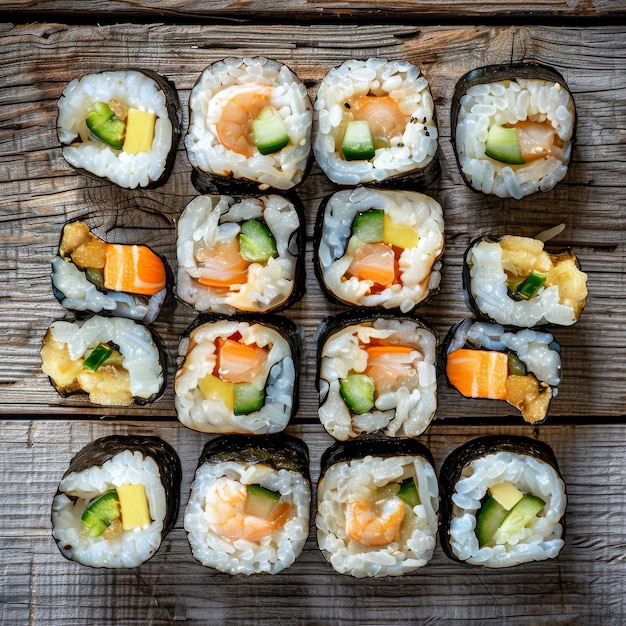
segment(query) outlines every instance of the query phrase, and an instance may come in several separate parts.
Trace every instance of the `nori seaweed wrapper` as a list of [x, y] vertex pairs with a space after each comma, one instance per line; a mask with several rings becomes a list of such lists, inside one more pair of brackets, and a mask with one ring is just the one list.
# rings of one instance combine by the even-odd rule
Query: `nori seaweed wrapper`
[[[460, 480], [463, 469], [476, 459], [498, 452], [509, 452], [531, 456], [551, 466], [562, 480], [556, 457], [551, 447], [544, 442], [524, 436], [502, 434], [482, 437], [467, 442], [450, 453], [442, 464], [439, 477], [440, 499], [439, 524], [439, 536], [444, 553], [450, 558], [456, 561], [460, 561], [451, 549], [449, 531], [452, 518], [453, 508], [452, 496], [455, 491], [456, 484]], [[564, 516], [560, 522], [563, 528], [562, 538], [565, 536], [565, 521]]]

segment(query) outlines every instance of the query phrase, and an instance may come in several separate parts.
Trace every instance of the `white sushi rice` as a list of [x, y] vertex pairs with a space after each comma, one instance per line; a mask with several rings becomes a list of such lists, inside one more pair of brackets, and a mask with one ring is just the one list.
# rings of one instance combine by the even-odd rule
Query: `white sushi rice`
[[[300, 227], [300, 218], [294, 205], [284, 197], [274, 194], [268, 196], [235, 198], [228, 196], [204, 195], [194, 198], [185, 208], [177, 222], [177, 292], [180, 298], [201, 312], [209, 311], [230, 314], [240, 311], [251, 312], [267, 312], [281, 306], [291, 295], [295, 289], [297, 256], [301, 251], [294, 249], [294, 234]], [[245, 220], [262, 218], [276, 240], [277, 256], [270, 258], [266, 264], [252, 263], [248, 269], [247, 282], [226, 288], [203, 285], [197, 280], [203, 275], [203, 262], [198, 259], [198, 252], [220, 241], [228, 241], [240, 233], [239, 223]]]
[[[561, 520], [565, 513], [567, 501], [564, 483], [551, 466], [533, 456], [509, 452], [498, 452], [475, 459], [465, 468], [452, 496], [453, 508], [450, 526], [450, 543], [452, 551], [461, 560], [472, 564], [495, 568], [512, 566], [533, 561], [538, 561], [557, 557], [564, 544]], [[488, 546], [480, 547], [475, 533], [476, 517], [489, 487], [505, 481], [511, 482], [523, 493], [530, 493], [546, 502], [539, 516], [526, 527], [507, 540], [492, 547]]]
[[[87, 170], [96, 176], [108, 179], [119, 186], [127, 188], [145, 187], [162, 176], [169, 153], [173, 148], [174, 131], [168, 112], [166, 95], [153, 78], [137, 70], [122, 71], [108, 71], [73, 79], [64, 90], [58, 104], [57, 130], [65, 159], [75, 167]], [[114, 149], [91, 137], [85, 120], [96, 102], [108, 102], [113, 99], [130, 107], [151, 111], [157, 114], [151, 151], [132, 154]]]
[[[144, 456], [140, 451], [124, 450], [100, 466], [94, 466], [80, 472], [72, 472], [62, 479], [52, 505], [53, 535], [61, 551], [67, 558], [92, 567], [121, 568], [136, 567], [151, 557], [160, 546], [166, 510], [166, 495], [157, 464], [153, 458]], [[147, 527], [124, 531], [112, 539], [91, 536], [80, 518], [90, 501], [124, 484], [140, 484], [144, 486], [152, 521]]]
[[[439, 287], [441, 279], [441, 264], [439, 260], [443, 253], [445, 243], [443, 210], [440, 204], [432, 198], [418, 192], [404, 191], [380, 190], [364, 187], [359, 187], [353, 190], [338, 191], [329, 199], [325, 208], [321, 236], [318, 247], [318, 256], [325, 284], [332, 293], [341, 300], [358, 306], [398, 308], [405, 313], [427, 298], [430, 293]], [[419, 236], [417, 246], [403, 250], [399, 259], [400, 282], [377, 292], [371, 293], [373, 282], [352, 276], [346, 279], [345, 275], [354, 257], [347, 249], [353, 221], [357, 214], [371, 209], [382, 209], [389, 215], [394, 223], [412, 228]]]
[[[390, 177], [423, 169], [430, 165], [436, 154], [438, 143], [438, 132], [434, 114], [434, 104], [427, 80], [422, 76], [418, 67], [404, 60], [389, 61], [382, 58], [371, 58], [366, 60], [350, 60], [330, 70], [319, 85], [314, 106], [313, 150], [318, 163], [327, 176], [336, 184], [351, 185], [382, 181]], [[390, 96], [409, 120], [403, 133], [393, 138], [389, 147], [377, 149], [373, 159], [348, 161], [343, 158], [340, 150], [343, 133], [345, 102], [351, 98], [369, 94]]]
[[[224, 320], [199, 326], [179, 343], [179, 367], [176, 373], [174, 386], [176, 411], [180, 422], [191, 429], [209, 433], [221, 433], [264, 434], [280, 432], [287, 426], [292, 412], [296, 371], [292, 354], [288, 342], [274, 329], [264, 324]], [[222, 401], [205, 398], [198, 385], [201, 379], [214, 371], [216, 360], [215, 342], [219, 338], [227, 338], [239, 332], [243, 342], [269, 349], [267, 359], [257, 377], [266, 381], [265, 390], [266, 394], [265, 403], [259, 410], [245, 415], [235, 415]]]
[[[540, 79], [505, 80], [472, 86], [461, 98], [456, 130], [456, 148], [460, 167], [466, 178], [474, 189], [503, 198], [520, 198], [539, 191], [548, 191], [565, 177], [571, 156], [575, 119], [575, 110], [572, 96], [565, 87], [558, 83]], [[550, 155], [521, 166], [511, 166], [487, 157], [485, 153], [488, 130], [494, 124], [512, 124], [525, 120], [543, 122], [548, 120], [563, 143], [563, 160], [558, 159]]]
[[[305, 86], [289, 68], [276, 61], [261, 57], [228, 58], [213, 64], [205, 70], [191, 92], [189, 130], [184, 142], [192, 165], [202, 171], [220, 176], [248, 179], [259, 183], [259, 190], [270, 188], [285, 190], [292, 188], [302, 180], [307, 166], [311, 145], [312, 107]], [[289, 144], [276, 153], [263, 155], [257, 149], [250, 158], [228, 149], [220, 143], [217, 128], [223, 107], [236, 92], [234, 88], [243, 88], [254, 85], [269, 86], [271, 90], [270, 103], [280, 115], [289, 135]]]
[[[369, 455], [364, 458], [332, 465], [321, 478], [318, 486], [316, 523], [318, 544], [325, 557], [337, 572], [359, 578], [368, 577], [398, 576], [424, 566], [432, 557], [436, 542], [438, 515], [438, 487], [436, 475], [432, 466], [420, 456], [395, 456], [386, 458]], [[399, 539], [385, 546], [365, 546], [351, 539], [346, 532], [346, 507], [349, 502], [368, 499], [380, 488], [392, 482], [398, 482], [413, 476], [422, 503], [413, 508], [413, 516], [405, 515]]]
[[[184, 525], [194, 557], [203, 565], [231, 574], [249, 574], [265, 573], [274, 574], [290, 566], [301, 553], [309, 533], [311, 494], [309, 483], [301, 474], [284, 469], [276, 470], [265, 464], [247, 465], [232, 461], [218, 463], [205, 463], [196, 470], [184, 516]], [[240, 482], [245, 485], [258, 484], [267, 489], [281, 494], [281, 499], [291, 503], [296, 508], [284, 525], [273, 533], [256, 541], [241, 539], [230, 541], [212, 531], [208, 525], [205, 511], [213, 505], [206, 497], [209, 487], [222, 476]]]
[[558, 284], [554, 284], [542, 289], [538, 295], [529, 299], [514, 300], [509, 295], [509, 290], [506, 282], [508, 277], [504, 269], [501, 245], [496, 242], [482, 241], [470, 249], [466, 260], [470, 273], [470, 290], [481, 312], [498, 323], [523, 327], [530, 327], [541, 324], [552, 324], [567, 326], [574, 324], [577, 320], [576, 312], [572, 306], [562, 303]]
[[[432, 332], [421, 327], [412, 320], [389, 320], [381, 318], [375, 320], [372, 325], [350, 325], [330, 336], [322, 348], [320, 372], [320, 404], [318, 416], [325, 429], [337, 440], [345, 440], [356, 437], [363, 433], [382, 431], [385, 435], [395, 437], [406, 436], [411, 437], [420, 435], [428, 427], [437, 409], [436, 338]], [[360, 415], [352, 415], [340, 393], [340, 380], [346, 378], [350, 372], [362, 373], [367, 365], [367, 354], [360, 344], [366, 344], [376, 339], [395, 344], [411, 347], [414, 351], [414, 360], [412, 364], [415, 374], [411, 387], [402, 386], [395, 392], [387, 392], [376, 398], [375, 405], [371, 411]]]

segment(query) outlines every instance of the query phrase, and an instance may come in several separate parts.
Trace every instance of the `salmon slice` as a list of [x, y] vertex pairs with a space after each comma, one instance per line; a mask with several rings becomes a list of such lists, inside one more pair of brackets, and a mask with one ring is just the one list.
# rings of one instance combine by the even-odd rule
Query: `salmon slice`
[[162, 259], [146, 246], [114, 244], [105, 244], [104, 287], [111, 290], [144, 295], [153, 295], [165, 288], [166, 284], [166, 270]]
[[229, 287], [234, 284], [246, 284], [249, 263], [243, 258], [240, 252], [238, 238], [236, 237], [227, 242], [220, 242], [196, 255], [202, 259], [202, 272], [198, 279], [201, 284], [217, 287]]
[[541, 122], [523, 121], [515, 124], [518, 134], [521, 154], [525, 162], [527, 162], [550, 155], [562, 160], [563, 154], [562, 149], [555, 142], [558, 138], [552, 126], [549, 122]]
[[355, 120], [363, 120], [368, 121], [373, 137], [381, 139], [390, 139], [394, 136], [403, 132], [408, 120], [406, 115], [403, 114], [395, 100], [388, 95], [381, 96], [365, 95], [356, 98], [350, 101], [350, 111], [353, 115]]
[[415, 373], [412, 363], [413, 359], [411, 347], [399, 345], [373, 345], [364, 348], [368, 355], [367, 367], [365, 373], [373, 380], [377, 394], [394, 391]]
[[389, 245], [382, 243], [365, 243], [355, 251], [354, 257], [347, 271], [348, 275], [357, 277], [360, 280], [371, 280], [372, 282], [385, 288], [389, 287], [395, 283], [399, 274], [397, 261], [394, 251]]
[[216, 340], [217, 354], [216, 370], [218, 375], [223, 381], [233, 383], [250, 383], [257, 377], [267, 358], [267, 350], [255, 344], [245, 344], [229, 338]]
[[484, 398], [505, 400], [507, 398], [506, 383], [508, 372], [508, 358], [505, 353], [493, 351], [465, 349], [459, 349], [447, 355], [446, 373], [449, 381], [463, 396], [474, 398]]

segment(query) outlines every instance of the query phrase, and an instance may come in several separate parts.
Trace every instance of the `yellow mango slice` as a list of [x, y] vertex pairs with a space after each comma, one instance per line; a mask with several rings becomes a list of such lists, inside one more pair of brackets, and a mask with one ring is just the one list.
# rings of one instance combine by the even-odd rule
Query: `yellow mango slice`
[[418, 245], [419, 236], [416, 230], [412, 227], [406, 224], [402, 224], [394, 223], [388, 213], [384, 213], [384, 243], [404, 249], [412, 248]]
[[155, 113], [134, 108], [129, 108], [126, 123], [126, 133], [123, 147], [123, 151], [130, 154], [136, 154], [150, 151], [154, 137], [156, 118]]
[[234, 387], [232, 383], [226, 382], [211, 374], [207, 374], [198, 381], [198, 386], [202, 394], [207, 400], [222, 401], [232, 413], [234, 409]]
[[522, 499], [523, 494], [515, 485], [507, 481], [491, 486], [488, 490], [491, 496], [504, 508], [508, 511], [512, 509], [518, 501]]
[[143, 484], [122, 484], [117, 489], [117, 493], [120, 505], [122, 524], [123, 530], [131, 530], [137, 528], [142, 528], [151, 524], [151, 520], [148, 501], [145, 492], [145, 488]]

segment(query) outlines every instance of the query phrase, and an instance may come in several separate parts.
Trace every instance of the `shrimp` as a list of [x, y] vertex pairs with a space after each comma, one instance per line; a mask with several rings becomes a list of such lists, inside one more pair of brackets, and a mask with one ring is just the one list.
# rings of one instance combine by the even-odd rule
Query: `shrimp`
[[240, 540], [257, 541], [275, 532], [285, 524], [291, 513], [291, 504], [283, 500], [279, 501], [267, 518], [260, 517], [246, 513], [246, 502], [248, 495], [246, 486], [240, 482], [224, 477], [220, 477], [209, 487], [206, 499], [205, 510], [205, 517], [211, 531], [230, 541]]
[[346, 509], [346, 532], [351, 539], [365, 546], [384, 546], [396, 540], [400, 532], [405, 512], [405, 505], [399, 497], [391, 497], [380, 503], [375, 503], [371, 501], [361, 501], [349, 502]]
[[374, 139], [388, 145], [391, 138], [404, 132], [408, 119], [393, 98], [387, 95], [382, 96], [364, 95], [351, 100], [348, 104], [355, 120], [368, 120]]
[[261, 111], [270, 104], [271, 87], [267, 85], [250, 84], [238, 86], [234, 90], [234, 94], [223, 106], [220, 117], [216, 125], [216, 131], [221, 144], [227, 149], [249, 158], [255, 153], [255, 142], [251, 135], [252, 121], [257, 118]]

